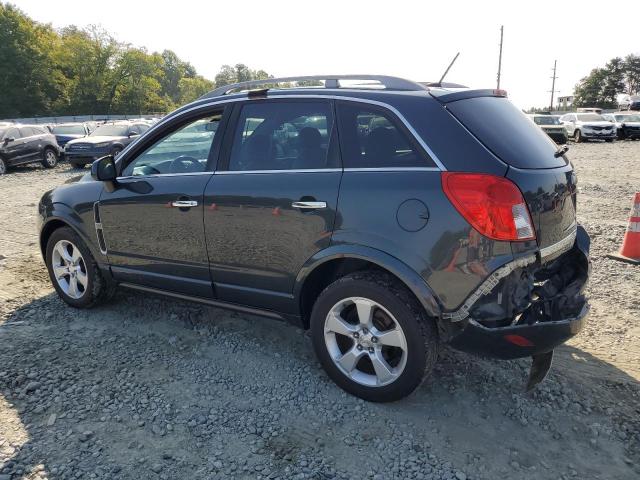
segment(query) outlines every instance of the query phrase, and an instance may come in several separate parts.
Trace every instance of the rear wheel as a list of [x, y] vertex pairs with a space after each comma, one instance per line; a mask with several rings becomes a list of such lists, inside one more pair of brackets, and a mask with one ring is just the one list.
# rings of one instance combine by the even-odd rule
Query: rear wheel
[[68, 304], [77, 308], [90, 308], [100, 301], [105, 300], [112, 296], [114, 288], [105, 281], [90, 251], [80, 237], [70, 227], [62, 227], [52, 233], [47, 243], [46, 256], [46, 262], [51, 281], [59, 296]]
[[46, 148], [43, 152], [42, 165], [46, 168], [53, 168], [57, 165], [58, 161], [58, 156], [56, 152], [51, 148]]
[[426, 316], [424, 311], [409, 291], [394, 278], [384, 273], [358, 272], [344, 277], [329, 285], [319, 296], [313, 308], [311, 319], [311, 326], [314, 348], [322, 365], [333, 381], [347, 392], [369, 401], [384, 402], [399, 400], [414, 391], [433, 367], [437, 359], [438, 337], [434, 322]]

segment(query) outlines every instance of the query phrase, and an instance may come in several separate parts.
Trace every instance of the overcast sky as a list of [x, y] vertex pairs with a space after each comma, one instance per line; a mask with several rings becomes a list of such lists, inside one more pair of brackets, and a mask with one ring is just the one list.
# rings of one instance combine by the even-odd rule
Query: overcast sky
[[172, 50], [195, 66], [200, 74], [212, 79], [223, 64], [244, 63], [254, 69], [263, 69], [275, 76], [354, 73], [387, 74], [423, 81], [437, 81], [456, 52], [462, 52], [446, 79], [477, 88], [495, 87], [498, 61], [499, 27], [504, 24], [504, 41], [501, 85], [519, 107], [546, 106], [549, 102], [553, 61], [558, 60], [556, 95], [571, 95], [576, 82], [595, 67], [604, 65], [610, 58], [640, 52], [640, 29], [632, 27], [640, 18], [640, 0], [598, 1], [478, 1], [459, 0], [442, 2], [387, 0], [256, 1], [132, 1], [20, 0], [13, 2], [33, 18], [58, 28], [71, 24], [82, 26], [97, 23], [116, 36], [118, 40], [153, 51]]

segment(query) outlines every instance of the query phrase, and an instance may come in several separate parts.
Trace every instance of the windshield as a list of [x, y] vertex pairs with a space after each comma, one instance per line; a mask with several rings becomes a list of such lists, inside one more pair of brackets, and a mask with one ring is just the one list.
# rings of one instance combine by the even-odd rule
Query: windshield
[[594, 114], [578, 114], [577, 117], [579, 121], [606, 121], [606, 120], [602, 115]]
[[560, 123], [557, 117], [549, 115], [545, 115], [543, 116], [535, 116], [534, 118], [534, 122], [539, 125], [557, 125]]
[[53, 128], [52, 133], [60, 135], [85, 135], [84, 127], [81, 125], [67, 125], [65, 126], [57, 126]]
[[89, 135], [91, 136], [118, 136], [123, 137], [128, 135], [128, 125], [117, 125], [112, 124], [108, 125], [104, 125], [100, 126]]
[[617, 121], [624, 122], [640, 122], [640, 115], [617, 115], [616, 117]]

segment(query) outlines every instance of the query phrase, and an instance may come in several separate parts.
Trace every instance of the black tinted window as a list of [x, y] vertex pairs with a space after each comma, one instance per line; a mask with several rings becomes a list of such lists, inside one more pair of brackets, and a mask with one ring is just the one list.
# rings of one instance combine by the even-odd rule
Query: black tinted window
[[525, 168], [540, 169], [564, 166], [565, 162], [563, 157], [554, 157], [558, 147], [542, 130], [535, 125], [516, 107], [507, 98], [497, 97], [475, 97], [449, 103], [447, 107], [485, 146], [504, 162], [517, 168]]
[[318, 169], [336, 167], [335, 155], [330, 155], [330, 144], [333, 121], [329, 102], [279, 102], [272, 102], [247, 104], [242, 107], [232, 145], [229, 170], [236, 171], [259, 170]]
[[431, 162], [419, 151], [405, 130], [401, 128], [396, 118], [389, 112], [362, 104], [352, 103], [342, 103], [337, 106], [340, 119], [340, 139], [344, 168], [424, 167], [433, 166]]

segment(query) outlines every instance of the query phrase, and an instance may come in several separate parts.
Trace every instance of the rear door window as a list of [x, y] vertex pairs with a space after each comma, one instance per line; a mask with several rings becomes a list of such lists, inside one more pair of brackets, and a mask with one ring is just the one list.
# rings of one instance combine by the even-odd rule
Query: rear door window
[[508, 99], [501, 97], [474, 97], [448, 103], [446, 108], [477, 138], [502, 161], [516, 168], [531, 169], [540, 169], [561, 167], [566, 163], [562, 157], [555, 157], [558, 146], [539, 128], [528, 119], [525, 114], [512, 104]]
[[337, 106], [339, 119], [341, 152], [345, 168], [391, 168], [414, 167], [435, 167], [433, 163], [417, 145], [415, 141], [393, 114], [385, 109], [355, 102], [339, 102]]

